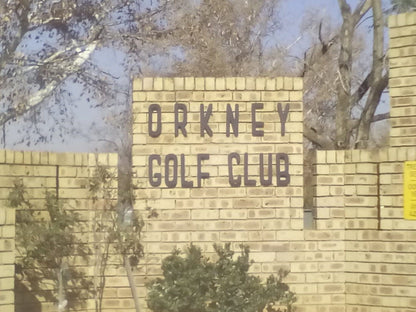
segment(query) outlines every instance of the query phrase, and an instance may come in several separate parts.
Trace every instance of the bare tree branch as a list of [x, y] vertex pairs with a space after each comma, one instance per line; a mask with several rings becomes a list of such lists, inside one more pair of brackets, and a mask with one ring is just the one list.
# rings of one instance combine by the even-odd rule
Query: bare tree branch
[[356, 103], [358, 103], [367, 92], [371, 86], [372, 76], [373, 75], [372, 70], [361, 83], [359, 87], [357, 89], [352, 96], [352, 101]]
[[340, 33], [340, 51], [338, 59], [338, 70], [339, 78], [337, 84], [337, 93], [336, 126], [336, 139], [338, 148], [343, 149], [347, 147], [349, 139], [350, 131], [348, 127], [348, 122], [352, 106], [351, 101], [351, 97], [352, 63], [352, 50], [354, 27], [354, 19], [351, 14], [351, 10], [348, 4], [343, 0], [339, 0], [341, 14], [343, 18], [343, 22]]
[[304, 137], [308, 139], [311, 142], [319, 146], [320, 148], [325, 149], [335, 149], [336, 145], [335, 142], [325, 135], [326, 134], [319, 133], [314, 129], [310, 128], [305, 125], [304, 128], [304, 134], [303, 132]]
[[[370, 123], [374, 123], [379, 121], [386, 120], [390, 118], [390, 114], [388, 111], [387, 113], [377, 114], [379, 115], [374, 115], [370, 121]], [[360, 119], [352, 119], [350, 125], [352, 129], [357, 129], [360, 124]]]
[[372, 2], [372, 0], [361, 0], [361, 1], [357, 6], [353, 14], [355, 17], [355, 23], [353, 24], [357, 24], [371, 8]]
[[389, 119], [390, 117], [390, 113], [388, 112], [386, 113], [380, 114], [373, 116], [372, 120], [371, 121], [372, 123], [380, 121]]
[[21, 41], [24, 36], [28, 30], [29, 25], [28, 16], [30, 8], [30, 5], [22, 1], [21, 6], [21, 10], [20, 14], [18, 8], [15, 9], [15, 12], [18, 17], [19, 21], [18, 30], [14, 37], [13, 41], [3, 43], [5, 45], [3, 54], [0, 54], [0, 69], [2, 69], [5, 64], [9, 63]]
[[371, 72], [372, 87], [366, 100], [366, 103], [360, 118], [360, 124], [358, 128], [357, 143], [357, 147], [361, 148], [365, 148], [368, 144], [371, 121], [374, 115], [382, 94], [388, 83], [388, 72], [383, 75], [384, 65], [384, 54], [383, 50], [384, 46], [383, 19], [381, 4], [381, 0], [372, 0], [373, 16], [373, 60]]
[[0, 126], [6, 123], [10, 120], [15, 118], [18, 116], [23, 114], [39, 105], [48, 98], [59, 85], [68, 77], [79, 70], [82, 66], [89, 58], [94, 51], [98, 43], [94, 42], [86, 47], [84, 51], [78, 54], [77, 58], [73, 61], [73, 65], [64, 72], [62, 76], [62, 80], [58, 81], [54, 80], [46, 86], [32, 95], [24, 106], [19, 106], [18, 109], [10, 109], [5, 112], [0, 114]]

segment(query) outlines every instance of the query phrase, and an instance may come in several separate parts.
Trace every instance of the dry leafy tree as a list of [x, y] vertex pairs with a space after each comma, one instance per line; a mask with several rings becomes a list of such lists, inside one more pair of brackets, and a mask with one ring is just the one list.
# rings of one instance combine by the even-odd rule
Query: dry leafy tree
[[[125, 121], [129, 114], [129, 78], [142, 72], [148, 75], [242, 76], [279, 76], [288, 74], [305, 75], [305, 136], [319, 148], [367, 147], [372, 122], [386, 116], [375, 116], [376, 109], [387, 83], [386, 60], [384, 53], [384, 16], [380, 0], [360, 0], [355, 8], [351, 8], [346, 0], [338, 1], [343, 21], [340, 30], [323, 20], [312, 20], [308, 31], [313, 43], [298, 67], [285, 48], [279, 47], [278, 31], [285, 31], [279, 24], [279, 5], [283, 0], [264, 1], [210, 0], [147, 1], [141, 0], [80, 0], [76, 1], [62, 0], [10, 0], [0, 3], [0, 24], [2, 36], [0, 51], [0, 78], [3, 88], [0, 98], [0, 125], [3, 129], [2, 145], [6, 146], [5, 127], [16, 120], [29, 120], [21, 130], [20, 139], [29, 145], [53, 139], [80, 129], [73, 126], [71, 110], [81, 100], [88, 101], [90, 106], [102, 108], [112, 132], [126, 135]], [[369, 54], [364, 47], [369, 45], [369, 37], [359, 33], [359, 26], [367, 19], [371, 22], [373, 52]], [[117, 72], [102, 65], [102, 60], [110, 56], [120, 60]], [[413, 1], [394, 0], [394, 9], [403, 10], [413, 7]], [[103, 133], [102, 128], [88, 129], [82, 134], [93, 137]], [[114, 141], [114, 136], [105, 138]], [[364, 60], [362, 51], [367, 53]]]
[[[169, 7], [169, 1], [120, 0], [9, 0], [0, 2], [0, 80], [2, 87], [0, 98], [0, 127], [3, 131], [2, 142], [6, 147], [5, 127], [13, 122], [26, 120], [25, 128], [21, 129], [20, 140], [30, 145], [51, 140], [78, 130], [73, 125], [71, 110], [80, 101], [89, 103], [93, 107], [101, 107], [105, 110], [116, 107], [119, 112], [128, 108], [128, 81], [130, 75], [139, 73], [138, 62], [148, 42], [152, 42], [161, 32], [160, 20]], [[115, 76], [112, 71], [103, 67], [99, 60], [115, 56], [107, 52], [116, 50], [124, 76]], [[88, 134], [88, 128], [83, 134]]]
[[[330, 149], [366, 148], [385, 144], [388, 128], [385, 124], [381, 132], [371, 131], [377, 121], [388, 119], [389, 113], [375, 115], [377, 108], [381, 102], [381, 98], [387, 86], [388, 76], [385, 46], [385, 14], [382, 9], [380, 0], [360, 0], [354, 9], [345, 0], [338, 0], [342, 21], [341, 27], [334, 25], [329, 16], [325, 16], [312, 12], [310, 19], [305, 21], [305, 34], [310, 36], [312, 44], [299, 63], [301, 74], [304, 78], [304, 96], [305, 114], [304, 119], [305, 153], [304, 182], [306, 186], [312, 185], [312, 169], [313, 155], [310, 151], [315, 148]], [[312, 207], [313, 189], [306, 187], [305, 192], [305, 210]]]
[[[20, 140], [30, 145], [54, 139], [80, 129], [75, 127], [71, 109], [81, 100], [89, 102], [89, 106], [102, 108], [102, 115], [108, 117], [106, 125], [115, 133], [126, 134], [124, 124], [129, 115], [129, 81], [132, 75], [143, 73], [148, 75], [241, 76], [273, 76], [289, 74], [305, 75], [305, 136], [316, 146], [322, 148], [368, 147], [370, 129], [373, 122], [388, 117], [374, 115], [387, 81], [384, 30], [385, 16], [381, 0], [360, 0], [353, 9], [346, 0], [338, 0], [343, 23], [339, 29], [326, 21], [314, 19], [301, 36], [309, 35], [313, 40], [303, 60], [297, 66], [284, 47], [279, 46], [279, 31], [285, 31], [279, 24], [279, 5], [283, 1], [191, 0], [168, 1], [164, 0], [76, 0], [9, 0], [0, 2], [0, 26], [2, 37], [0, 48], [0, 78], [3, 88], [0, 97], [0, 125], [3, 129], [2, 144], [6, 147], [5, 127], [14, 121], [29, 120], [20, 130]], [[414, 0], [392, 0], [393, 10], [402, 11], [414, 8]], [[102, 60], [111, 57], [120, 60], [115, 71], [102, 65]], [[88, 136], [95, 137], [104, 132], [96, 124], [82, 133]], [[370, 23], [372, 36], [359, 32], [363, 24]], [[365, 48], [372, 44], [372, 52]], [[106, 137], [114, 141], [114, 137]]]
[[[309, 22], [304, 20], [303, 37], [309, 36], [311, 44], [305, 53], [305, 58], [294, 62], [284, 47], [278, 47], [277, 31], [282, 31], [278, 26], [278, 9], [279, 1], [232, 1], [205, 0], [190, 6], [174, 17], [183, 21], [182, 26], [173, 33], [178, 46], [182, 51], [175, 67], [178, 75], [213, 76], [248, 76], [252, 75], [275, 76], [290, 74], [305, 76], [305, 136], [315, 147], [327, 149], [364, 148], [369, 146], [371, 125], [376, 121], [388, 118], [388, 114], [376, 115], [375, 113], [388, 82], [387, 63], [385, 53], [385, 15], [382, 9], [381, 0], [360, 0], [354, 9], [344, 0], [338, 1], [342, 22], [341, 26], [335, 26], [318, 19], [315, 13]], [[371, 34], [364, 33], [365, 27], [371, 30]], [[396, 1], [396, 5], [403, 7], [402, 1]]]
[[171, 37], [182, 52], [174, 68], [174, 74], [180, 75], [207, 76], [255, 76], [264, 74], [266, 69], [265, 54], [267, 47], [267, 40], [271, 38], [278, 29], [277, 12], [279, 0], [264, 1], [210, 0], [195, 1], [181, 0], [178, 4], [178, 12], [171, 18], [171, 23], [177, 25]]
[[388, 118], [388, 113], [375, 115], [383, 93], [386, 89], [388, 82], [388, 77], [385, 38], [386, 34], [385, 29], [386, 16], [382, 8], [381, 0], [360, 0], [354, 9], [344, 0], [338, 0], [342, 20], [341, 29], [328, 29], [331, 25], [325, 24], [323, 20], [315, 22], [315, 42], [311, 49], [305, 53], [303, 74], [305, 78], [305, 137], [317, 147], [325, 149], [364, 148], [371, 146], [370, 131], [373, 123]]
[[401, 13], [402, 12], [412, 11], [416, 9], [416, 1], [414, 0], [392, 0], [391, 3], [392, 1], [394, 11]]

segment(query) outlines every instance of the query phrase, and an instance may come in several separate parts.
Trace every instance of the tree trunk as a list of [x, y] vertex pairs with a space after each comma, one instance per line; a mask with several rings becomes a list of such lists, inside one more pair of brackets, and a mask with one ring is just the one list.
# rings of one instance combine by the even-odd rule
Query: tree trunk
[[350, 135], [349, 123], [351, 110], [351, 81], [352, 77], [351, 73], [352, 67], [352, 48], [354, 28], [355, 25], [353, 19], [350, 6], [343, 0], [339, 0], [339, 4], [343, 21], [340, 34], [341, 47], [338, 62], [338, 70], [337, 93], [338, 101], [336, 108], [336, 145], [337, 149], [346, 149], [349, 143]]
[[65, 298], [63, 275], [64, 275], [64, 271], [65, 269], [63, 264], [61, 264], [60, 268], [56, 269], [57, 270], [58, 284], [58, 307], [57, 311], [60, 312], [62, 312], [66, 310], [67, 302]]
[[322, 149], [326, 149], [327, 150], [336, 148], [335, 143], [328, 136], [323, 133], [320, 133], [316, 131], [317, 130], [311, 128], [305, 124], [304, 127], [304, 134], [303, 132], [304, 137], [310, 141], [314, 144], [318, 146]]
[[[118, 172], [119, 176], [118, 191], [118, 201], [122, 206], [126, 204], [130, 207], [133, 207], [134, 198], [132, 192], [132, 146], [132, 134], [131, 132], [133, 120], [129, 118], [127, 124], [129, 126], [127, 132], [127, 140], [121, 148], [121, 154], [119, 151], [119, 157]], [[135, 311], [140, 312], [140, 304], [137, 290], [130, 261], [128, 255], [123, 255], [123, 260], [135, 306]], [[129, 103], [132, 103], [132, 95], [133, 85], [132, 87], [133, 76], [130, 80]]]
[[373, 61], [370, 82], [371, 88], [364, 107], [360, 120], [357, 133], [356, 148], [367, 148], [370, 135], [370, 126], [383, 91], [386, 87], [388, 82], [388, 76], [387, 74], [383, 76], [384, 62], [384, 53], [383, 49], [384, 45], [383, 22], [383, 14], [380, 0], [372, 0], [373, 20]]
[[134, 281], [133, 271], [132, 270], [129, 258], [125, 255], [124, 257], [123, 255], [124, 267], [125, 267], [131, 291], [135, 306], [135, 310], [136, 312], [140, 312], [140, 306], [138, 294], [136, 285]]

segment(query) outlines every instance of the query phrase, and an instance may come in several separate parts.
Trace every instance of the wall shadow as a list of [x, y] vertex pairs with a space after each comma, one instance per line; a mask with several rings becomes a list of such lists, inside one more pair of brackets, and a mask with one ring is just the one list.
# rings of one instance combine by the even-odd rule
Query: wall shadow
[[41, 304], [39, 301], [27, 287], [27, 286], [22, 283], [23, 282], [15, 278], [15, 312], [25, 312], [29, 311], [34, 312], [40, 312], [42, 311]]

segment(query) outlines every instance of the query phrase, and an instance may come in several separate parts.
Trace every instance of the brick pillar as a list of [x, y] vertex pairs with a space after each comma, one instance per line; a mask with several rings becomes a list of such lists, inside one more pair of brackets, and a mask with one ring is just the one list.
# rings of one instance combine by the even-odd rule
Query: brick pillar
[[[213, 252], [212, 243], [232, 243], [233, 250], [238, 250], [241, 243], [250, 244], [254, 261], [253, 272], [265, 276], [277, 272], [279, 267], [284, 266], [294, 270], [288, 277], [295, 283], [304, 283], [304, 273], [299, 273], [299, 264], [286, 261], [291, 250], [303, 253], [307, 245], [303, 243], [303, 144], [302, 79], [289, 77], [269, 78], [238, 77], [216, 78], [177, 77], [173, 78], [150, 78], [136, 79], [133, 84], [133, 108], [134, 114], [133, 139], [133, 167], [137, 176], [136, 209], [144, 211], [149, 208], [155, 209], [159, 217], [146, 221], [145, 242], [145, 271], [149, 279], [160, 273], [160, 261], [176, 247], [183, 247], [191, 242], [202, 247], [206, 253]], [[270, 185], [261, 185], [259, 163], [261, 153], [267, 168], [271, 155], [272, 168]], [[278, 183], [277, 170], [290, 172], [290, 182], [282, 178]], [[235, 119], [237, 107], [239, 111], [239, 121]], [[280, 170], [275, 166], [279, 158]], [[269, 174], [265, 168], [266, 179]], [[152, 121], [149, 129], [149, 117]]]
[[[0, 207], [0, 311], [5, 312], [10, 312], [14, 311], [14, 262], [15, 254], [14, 250], [15, 240], [15, 214], [13, 209], [7, 207], [2, 203]], [[0, 201], [4, 202], [2, 197]]]
[[416, 13], [410, 12], [389, 17], [390, 36], [389, 61], [390, 68], [389, 73], [390, 78], [389, 83], [391, 102], [391, 131], [390, 144], [392, 147], [407, 146], [416, 146], [416, 46]]
[[[5, 189], [0, 189], [0, 311], [5, 312], [14, 312], [14, 278], [15, 268], [14, 264], [15, 260], [15, 213], [14, 209], [8, 207], [7, 201], [8, 191], [2, 191]], [[6, 153], [4, 150], [0, 150], [0, 170], [8, 170], [8, 165], [4, 164], [6, 161]]]

